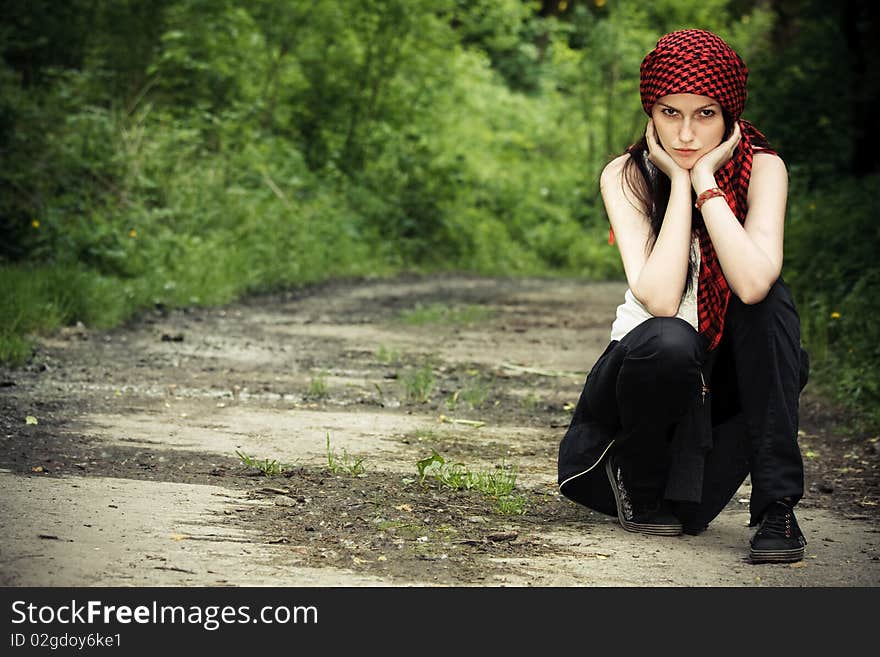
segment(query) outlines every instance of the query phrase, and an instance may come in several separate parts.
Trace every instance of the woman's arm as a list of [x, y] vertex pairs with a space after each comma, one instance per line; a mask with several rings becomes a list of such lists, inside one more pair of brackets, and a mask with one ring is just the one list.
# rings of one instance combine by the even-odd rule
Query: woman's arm
[[687, 171], [677, 166], [657, 144], [650, 121], [646, 132], [652, 161], [671, 178], [670, 197], [662, 226], [652, 249], [648, 250], [651, 232], [647, 214], [632, 194], [623, 178], [624, 165], [629, 155], [620, 156], [607, 165], [601, 176], [600, 184], [603, 198], [622, 259], [629, 286], [636, 297], [653, 316], [675, 316], [678, 311], [686, 281], [691, 239], [691, 182]]
[[[723, 197], [710, 198], [702, 206], [703, 218], [726, 279], [733, 293], [746, 304], [754, 304], [764, 299], [781, 272], [783, 256], [784, 219], [786, 208], [788, 177], [784, 162], [774, 154], [756, 152], [753, 158], [748, 195], [748, 210], [744, 225], [739, 224]], [[693, 188], [699, 193], [716, 186], [714, 173], [710, 175], [697, 163], [692, 171]]]

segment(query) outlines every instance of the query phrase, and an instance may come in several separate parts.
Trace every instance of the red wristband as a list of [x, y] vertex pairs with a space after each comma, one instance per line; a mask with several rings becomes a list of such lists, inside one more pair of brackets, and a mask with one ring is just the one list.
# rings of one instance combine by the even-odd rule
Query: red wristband
[[711, 188], [701, 193], [697, 198], [694, 207], [699, 211], [704, 202], [711, 198], [720, 196], [726, 198], [726, 196], [723, 190], [717, 187]]

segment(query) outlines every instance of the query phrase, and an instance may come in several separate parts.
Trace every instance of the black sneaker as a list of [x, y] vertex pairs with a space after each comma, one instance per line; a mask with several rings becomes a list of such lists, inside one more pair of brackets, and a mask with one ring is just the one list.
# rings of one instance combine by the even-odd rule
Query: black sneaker
[[792, 507], [781, 501], [777, 501], [769, 506], [758, 528], [750, 542], [750, 559], [752, 563], [790, 563], [802, 560], [804, 555], [805, 538], [799, 527]]
[[681, 535], [683, 530], [681, 522], [671, 512], [666, 504], [661, 500], [648, 504], [633, 503], [624, 487], [619, 468], [615, 467], [610, 456], [605, 462], [605, 470], [615, 496], [619, 522], [626, 531], [661, 536], [674, 536]]

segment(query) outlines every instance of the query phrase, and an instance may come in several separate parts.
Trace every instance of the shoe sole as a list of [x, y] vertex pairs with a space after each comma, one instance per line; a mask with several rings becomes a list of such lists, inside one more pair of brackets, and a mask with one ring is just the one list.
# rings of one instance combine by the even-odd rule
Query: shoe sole
[[801, 561], [804, 556], [804, 547], [787, 550], [765, 551], [758, 551], [750, 550], [749, 556], [752, 563], [791, 563]]
[[612, 489], [615, 499], [619, 523], [625, 530], [630, 532], [658, 536], [680, 536], [683, 532], [683, 528], [681, 524], [676, 525], [637, 523], [626, 519], [623, 513], [616, 477], [613, 472], [610, 458], [605, 461], [605, 471]]

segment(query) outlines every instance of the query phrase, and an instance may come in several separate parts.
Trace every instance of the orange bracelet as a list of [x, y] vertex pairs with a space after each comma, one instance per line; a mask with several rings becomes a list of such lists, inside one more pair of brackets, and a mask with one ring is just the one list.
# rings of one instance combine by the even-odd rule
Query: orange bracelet
[[715, 187], [716, 188], [711, 188], [701, 193], [697, 198], [694, 206], [698, 211], [706, 201], [711, 198], [720, 196], [726, 199], [726, 195], [722, 189]]

